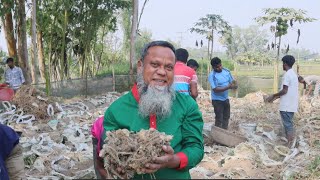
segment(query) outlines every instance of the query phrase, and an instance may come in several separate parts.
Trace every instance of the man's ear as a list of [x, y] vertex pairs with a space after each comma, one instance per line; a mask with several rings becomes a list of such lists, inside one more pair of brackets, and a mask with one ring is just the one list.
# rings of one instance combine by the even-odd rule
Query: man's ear
[[142, 63], [141, 58], [137, 63], [137, 71], [141, 71], [143, 66], [143, 61]]

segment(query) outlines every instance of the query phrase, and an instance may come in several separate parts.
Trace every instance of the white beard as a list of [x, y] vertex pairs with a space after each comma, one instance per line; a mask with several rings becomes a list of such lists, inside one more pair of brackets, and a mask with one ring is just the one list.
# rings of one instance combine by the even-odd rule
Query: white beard
[[140, 95], [139, 110], [139, 114], [144, 118], [148, 117], [150, 114], [154, 114], [161, 117], [165, 117], [170, 115], [171, 111], [172, 103], [175, 98], [175, 92], [172, 86], [152, 86], [148, 85], [144, 82], [142, 73], [138, 72], [137, 77], [137, 82], [138, 90]]

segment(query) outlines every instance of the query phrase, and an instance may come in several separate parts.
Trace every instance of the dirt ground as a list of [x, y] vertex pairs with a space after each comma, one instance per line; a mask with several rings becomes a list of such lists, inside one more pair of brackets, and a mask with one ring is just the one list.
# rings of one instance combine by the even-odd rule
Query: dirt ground
[[[320, 122], [320, 99], [308, 99], [304, 97], [300, 98], [299, 112], [295, 114], [294, 118], [296, 133], [296, 143], [294, 147], [287, 148], [284, 136], [284, 133], [278, 109], [279, 99], [273, 103], [264, 103], [263, 98], [266, 94], [262, 92], [257, 92], [249, 94], [243, 98], [230, 98], [231, 110], [231, 116], [228, 130], [238, 135], [242, 135], [247, 137], [247, 142], [239, 144], [235, 147], [228, 147], [216, 144], [212, 140], [210, 136], [210, 128], [214, 121], [214, 117], [213, 108], [210, 101], [210, 92], [203, 91], [198, 101], [198, 103], [203, 114], [206, 128], [204, 129], [206, 146], [205, 149], [205, 155], [201, 163], [195, 168], [191, 170], [192, 178], [219, 179], [257, 178], [270, 179], [319, 179], [320, 166], [319, 157], [320, 148], [319, 144], [320, 130], [319, 126]], [[245, 129], [246, 125], [254, 124], [256, 124], [256, 130], [251, 132]]]
[[[320, 159], [319, 155], [320, 149], [320, 99], [308, 99], [301, 96], [299, 112], [295, 114], [294, 120], [296, 128], [296, 145], [287, 149], [278, 109], [278, 100], [271, 104], [264, 104], [263, 99], [264, 92], [257, 92], [249, 94], [243, 98], [230, 98], [231, 114], [229, 131], [246, 137], [247, 141], [234, 147], [228, 147], [214, 143], [210, 134], [211, 127], [214, 121], [213, 108], [210, 101], [210, 92], [202, 90], [198, 99], [198, 103], [203, 115], [204, 123], [205, 155], [201, 163], [190, 171], [193, 178], [218, 179], [258, 178], [273, 179], [319, 179], [320, 165]], [[8, 105], [0, 114], [0, 120], [3, 120], [16, 130], [21, 131], [22, 135], [20, 142], [24, 150], [24, 158], [26, 166], [26, 179], [65, 179], [94, 178], [91, 132], [91, 125], [98, 116], [103, 115], [108, 106], [122, 94], [114, 92], [86, 98], [76, 98], [65, 100], [59, 100], [61, 112], [57, 112], [52, 116], [47, 117], [46, 120], [37, 119], [25, 123], [16, 121], [21, 113], [16, 106]], [[254, 123], [256, 127], [255, 131], [251, 131], [245, 128]]]

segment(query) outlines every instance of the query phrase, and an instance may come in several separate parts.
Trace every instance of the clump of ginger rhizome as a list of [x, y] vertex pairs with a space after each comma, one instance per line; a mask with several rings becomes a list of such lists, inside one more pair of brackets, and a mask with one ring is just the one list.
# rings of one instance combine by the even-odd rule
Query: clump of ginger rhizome
[[[120, 178], [124, 179], [133, 178], [135, 173], [140, 174], [142, 173], [142, 169], [144, 168], [146, 164], [152, 162], [152, 158], [161, 156], [165, 154], [162, 148], [163, 145], [170, 145], [170, 141], [173, 137], [160, 132], [154, 129], [142, 130], [136, 133], [130, 132], [126, 129], [122, 129], [114, 131], [109, 131], [105, 134], [107, 135], [104, 146], [99, 155], [104, 159], [104, 166], [108, 173], [110, 178]], [[116, 170], [119, 168], [125, 171], [124, 173], [120, 173]]]

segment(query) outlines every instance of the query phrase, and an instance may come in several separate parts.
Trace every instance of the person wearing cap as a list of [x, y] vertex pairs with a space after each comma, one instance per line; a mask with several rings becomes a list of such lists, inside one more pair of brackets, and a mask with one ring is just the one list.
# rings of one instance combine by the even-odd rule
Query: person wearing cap
[[22, 71], [21, 68], [14, 65], [14, 61], [13, 58], [9, 57], [10, 58], [7, 58], [6, 62], [8, 66], [8, 67], [5, 72], [5, 83], [16, 92], [21, 86], [21, 85], [25, 83], [25, 79]]

